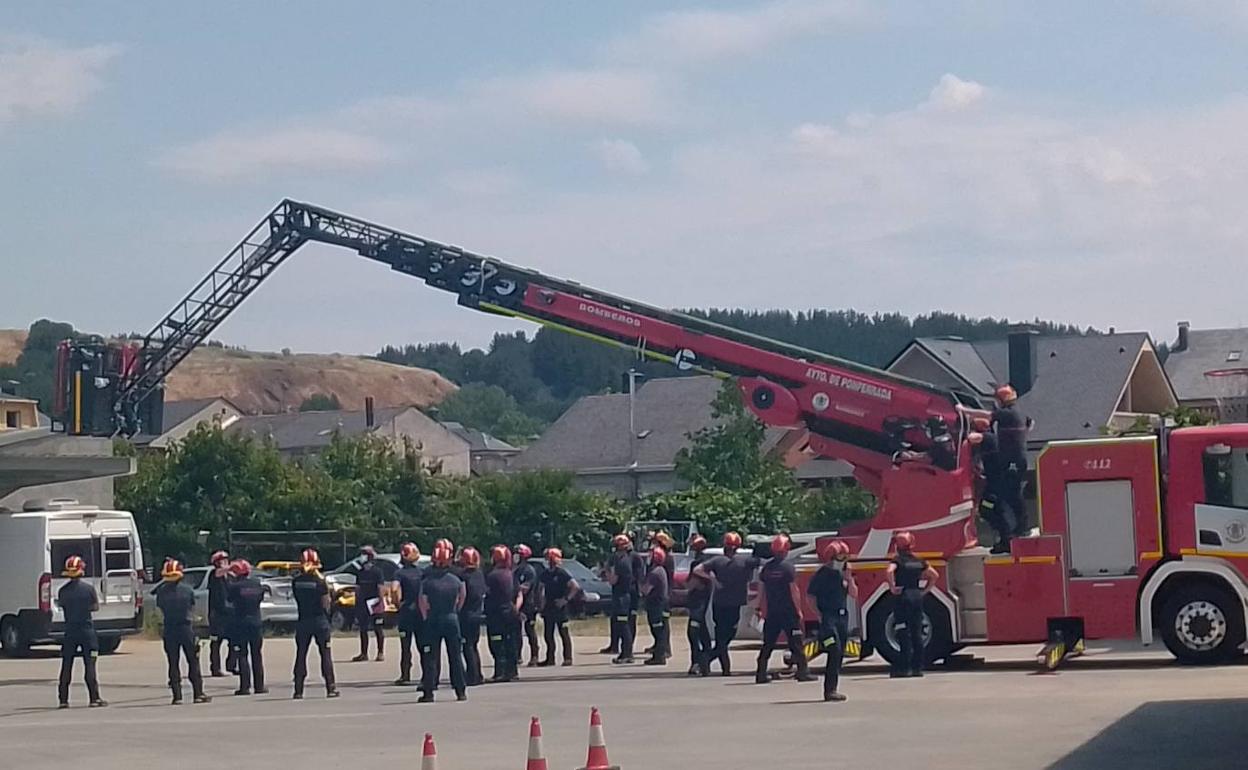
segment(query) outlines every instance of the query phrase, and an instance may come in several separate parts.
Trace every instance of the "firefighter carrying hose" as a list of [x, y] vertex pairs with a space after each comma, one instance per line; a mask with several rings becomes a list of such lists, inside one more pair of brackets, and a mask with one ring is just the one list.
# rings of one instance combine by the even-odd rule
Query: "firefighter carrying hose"
[[99, 599], [94, 587], [81, 579], [85, 575], [86, 565], [82, 557], [75, 555], [67, 558], [61, 575], [69, 579], [57, 593], [57, 605], [62, 609], [64, 620], [64, 634], [61, 644], [61, 665], [58, 683], [59, 709], [69, 708], [69, 696], [74, 658], [81, 655], [84, 663], [84, 680], [88, 690], [90, 708], [103, 707], [109, 705], [100, 697], [96, 666], [99, 648], [98, 639], [91, 615], [99, 609]]
[[[226, 551], [218, 550], [211, 555], [210, 562], [212, 570], [208, 578], [208, 614], [210, 641], [209, 649], [210, 675], [215, 678], [237, 673], [237, 667], [232, 646], [228, 642], [228, 632], [230, 625], [230, 609], [227, 599], [230, 557]], [[223, 643], [227, 651], [224, 671], [222, 670], [220, 653]]]
[[480, 554], [474, 547], [468, 546], [462, 549], [459, 559], [460, 571], [459, 575], [465, 586], [465, 599], [459, 613], [466, 684], [471, 687], [484, 683], [479, 646], [481, 628], [484, 622], [484, 601], [487, 589], [485, 577], [480, 569]]
[[424, 577], [421, 585], [420, 606], [423, 618], [427, 653], [423, 665], [422, 694], [418, 702], [425, 703], [433, 702], [440, 668], [434, 661], [440, 661], [442, 645], [446, 648], [452, 686], [459, 701], [467, 700], [458, 612], [463, 604], [466, 594], [464, 583], [450, 570], [454, 551], [443, 545], [435, 547], [432, 556], [433, 566]]
[[496, 545], [491, 550], [492, 568], [485, 578], [486, 586], [484, 608], [488, 647], [494, 663], [492, 682], [509, 682], [518, 678], [518, 641], [516, 637], [520, 633], [521, 615], [520, 603], [523, 599], [515, 583], [510, 549], [503, 545]]
[[814, 677], [809, 672], [803, 646], [803, 631], [802, 598], [796, 583], [796, 574], [793, 564], [786, 559], [792, 545], [787, 535], [779, 534], [773, 538], [771, 545], [772, 558], [763, 565], [760, 576], [765, 592], [767, 611], [763, 632], [763, 643], [758, 658], [755, 680], [756, 684], [767, 684], [771, 680], [767, 669], [771, 654], [778, 645], [779, 635], [786, 635], [790, 654], [797, 667], [796, 681], [813, 681]]
[[925, 651], [923, 640], [923, 599], [933, 586], [939, 574], [925, 561], [914, 554], [915, 536], [907, 531], [898, 531], [893, 538], [896, 554], [887, 570], [887, 580], [893, 594], [897, 597], [894, 613], [894, 630], [900, 646], [900, 661], [889, 674], [894, 678], [922, 677]]
[[398, 627], [400, 634], [400, 676], [393, 684], [398, 685], [407, 685], [413, 683], [412, 672], [413, 661], [412, 652], [413, 646], [421, 649], [421, 635], [422, 619], [419, 607], [419, 600], [423, 570], [418, 564], [420, 553], [419, 549], [413, 542], [403, 543], [400, 549], [401, 568], [395, 572], [395, 578], [399, 593]]
[[1001, 481], [1000, 502], [1009, 509], [1013, 525], [1013, 535], [1019, 537], [1028, 535], [1030, 527], [1023, 497], [1023, 486], [1027, 476], [1028, 466], [1026, 449], [1028, 433], [1034, 424], [1030, 417], [1025, 416], [1018, 407], [1018, 397], [1014, 387], [1003, 385], [996, 389], [997, 408], [992, 411], [991, 424], [995, 431], [1003, 467]]
[[688, 580], [688, 587], [686, 604], [688, 612], [687, 637], [690, 645], [691, 663], [688, 676], [709, 676], [712, 646], [710, 634], [707, 624], [707, 615], [711, 594], [711, 585], [709, 580], [697, 574], [696, 568], [707, 559], [704, 552], [707, 545], [706, 539], [701, 535], [695, 534], [689, 539], [689, 546], [694, 555]]
[[822, 565], [812, 578], [806, 592], [813, 597], [820, 615], [819, 642], [827, 657], [823, 691], [824, 701], [840, 702], [847, 699], [838, 689], [840, 673], [849, 632], [848, 623], [847, 598], [857, 598], [857, 588], [848, 570], [849, 546], [841, 540], [833, 540], [820, 547], [818, 555]]
[[255, 694], [267, 693], [262, 653], [263, 633], [261, 609], [265, 588], [258, 579], [253, 576], [251, 564], [247, 560], [238, 559], [230, 563], [231, 580], [228, 586], [228, 601], [232, 608], [230, 638], [238, 668], [239, 686], [234, 695], [246, 695]]
[[338, 698], [331, 652], [331, 627], [329, 621], [331, 602], [329, 588], [321, 572], [321, 562], [318, 552], [312, 548], [307, 548], [301, 554], [301, 572], [292, 579], [291, 586], [298, 612], [295, 636], [296, 649], [293, 674], [294, 682], [293, 699], [302, 699], [307, 675], [307, 659], [310, 646], [315, 643], [318, 653], [327, 698]]
[[198, 653], [198, 643], [192, 627], [192, 618], [195, 602], [194, 590], [183, 582], [183, 565], [175, 559], [167, 559], [162, 567], [161, 576], [163, 581], [156, 595], [156, 603], [162, 618], [162, 639], [168, 667], [168, 682], [172, 695], [171, 705], [180, 705], [183, 701], [181, 666], [181, 658], [185, 657], [187, 664], [187, 673], [192, 686], [193, 700], [196, 704], [206, 703], [211, 700], [204, 692]]

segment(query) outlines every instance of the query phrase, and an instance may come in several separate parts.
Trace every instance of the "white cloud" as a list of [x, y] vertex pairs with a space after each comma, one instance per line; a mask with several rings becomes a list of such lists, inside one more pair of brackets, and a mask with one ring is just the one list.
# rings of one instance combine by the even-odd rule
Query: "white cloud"
[[645, 174], [649, 169], [649, 165], [639, 148], [632, 142], [620, 139], [602, 139], [592, 144], [593, 150], [606, 169], [613, 173], [635, 176]]
[[963, 80], [952, 74], [947, 73], [942, 76], [937, 84], [930, 92], [928, 104], [939, 109], [950, 110], [961, 110], [981, 101], [987, 93], [987, 89], [979, 82]]
[[71, 113], [102, 87], [102, 70], [123, 51], [119, 45], [98, 45], [76, 48], [40, 38], [0, 37], [0, 124], [25, 117], [57, 116]]
[[237, 131], [224, 132], [168, 151], [158, 160], [158, 164], [182, 176], [203, 181], [221, 182], [257, 177], [269, 173], [293, 170], [314, 171], [349, 171], [378, 165], [393, 158], [396, 154], [390, 147], [370, 135], [332, 128], [290, 127], [253, 132]]
[[561, 122], [645, 126], [666, 124], [674, 119], [676, 109], [663, 80], [653, 73], [641, 70], [602, 68], [604, 69], [559, 70], [491, 80], [478, 86], [478, 106], [493, 110], [509, 108], [526, 114]]

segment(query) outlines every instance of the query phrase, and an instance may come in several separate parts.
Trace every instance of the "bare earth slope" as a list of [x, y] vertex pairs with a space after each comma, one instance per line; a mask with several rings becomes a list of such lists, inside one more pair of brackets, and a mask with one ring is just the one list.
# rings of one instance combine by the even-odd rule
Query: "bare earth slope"
[[0, 365], [15, 363], [23, 348], [27, 335], [27, 330], [0, 329]]

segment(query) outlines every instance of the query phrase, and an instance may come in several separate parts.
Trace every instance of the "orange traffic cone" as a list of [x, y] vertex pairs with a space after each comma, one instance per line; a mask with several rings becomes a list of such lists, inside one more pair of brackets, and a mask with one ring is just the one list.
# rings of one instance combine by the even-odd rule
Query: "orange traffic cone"
[[599, 711], [596, 707], [591, 707], [589, 743], [586, 765], [579, 770], [619, 770], [619, 766], [611, 765], [608, 759], [601, 717]]
[[437, 753], [432, 734], [426, 733], [423, 746], [421, 770], [437, 770]]
[[542, 735], [540, 721], [537, 716], [533, 716], [531, 720], [527, 762], [525, 770], [548, 770], [548, 765], [542, 747]]

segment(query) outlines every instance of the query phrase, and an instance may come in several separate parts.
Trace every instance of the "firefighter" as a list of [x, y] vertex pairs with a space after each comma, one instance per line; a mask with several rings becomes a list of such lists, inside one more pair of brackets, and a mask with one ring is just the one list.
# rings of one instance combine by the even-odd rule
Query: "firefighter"
[[643, 594], [648, 623], [654, 640], [650, 658], [645, 661], [645, 665], [665, 665], [670, 654], [668, 634], [669, 604], [669, 594], [670, 586], [665, 565], [667, 554], [662, 547], [657, 545], [652, 548], [650, 568], [640, 589]]
[[484, 600], [487, 588], [484, 574], [480, 571], [480, 555], [476, 548], [467, 545], [460, 553], [459, 564], [461, 571], [460, 576], [465, 585], [465, 600], [459, 612], [466, 684], [471, 687], [484, 683], [479, 646], [480, 634], [484, 619]]
[[84, 664], [84, 680], [88, 690], [90, 707], [103, 707], [109, 705], [100, 697], [96, 666], [99, 644], [91, 615], [99, 609], [99, 598], [92, 583], [82, 580], [86, 570], [86, 564], [82, 557], [75, 555], [67, 558], [61, 575], [69, 579], [58, 591], [57, 604], [63, 612], [64, 624], [64, 634], [61, 644], [61, 666], [58, 683], [59, 709], [69, 708], [69, 694], [74, 659], [81, 654]]
[[796, 574], [793, 564], [786, 559], [792, 545], [787, 535], [777, 534], [771, 542], [772, 557], [763, 565], [760, 576], [765, 593], [767, 611], [763, 631], [763, 644], [758, 657], [755, 682], [759, 684], [767, 684], [770, 680], [767, 668], [772, 651], [778, 646], [779, 635], [786, 634], [789, 653], [797, 667], [796, 681], [811, 681], [815, 678], [809, 673], [802, 640], [803, 630], [802, 598], [796, 583]]
[[510, 549], [503, 545], [496, 545], [491, 550], [492, 569], [485, 577], [486, 589], [484, 604], [485, 621], [487, 632], [487, 645], [494, 663], [492, 682], [514, 681], [518, 676], [516, 637], [520, 630], [520, 603], [523, 599], [515, 584]]
[[990, 422], [987, 418], [977, 417], [972, 422], [972, 431], [968, 436], [978, 460], [983, 479], [980, 507], [980, 515], [993, 529], [998, 537], [990, 552], [997, 554], [1009, 552], [1014, 526], [1006, 507], [1002, 503], [1002, 491], [1005, 485], [1004, 466], [997, 436], [990, 431]]
[[571, 636], [567, 624], [569, 617], [568, 604], [580, 589], [574, 578], [562, 567], [563, 553], [558, 547], [547, 548], [545, 555], [547, 564], [540, 578], [542, 603], [541, 610], [544, 627], [546, 650], [546, 657], [539, 665], [552, 667], [555, 663], [555, 637], [557, 632], [563, 644], [563, 666], [573, 666], [573, 649]]
[[232, 609], [230, 638], [238, 668], [239, 686], [234, 695], [246, 695], [255, 694], [267, 693], [262, 656], [263, 636], [261, 605], [264, 595], [264, 587], [260, 581], [251, 575], [252, 567], [248, 561], [239, 559], [230, 563], [231, 580], [228, 586], [228, 599]]
[[894, 631], [900, 647], [900, 662], [892, 669], [891, 676], [895, 678], [923, 677], [924, 649], [922, 634], [924, 597], [931, 589], [938, 576], [936, 571], [914, 553], [915, 536], [909, 531], [899, 531], [894, 535], [895, 557], [888, 566], [886, 576], [891, 592], [897, 597], [894, 614]]
[[464, 584], [451, 570], [453, 553], [448, 547], [434, 547], [431, 569], [423, 576], [419, 602], [424, 624], [426, 658], [422, 662], [423, 670], [421, 703], [433, 702], [440, 666], [435, 664], [441, 658], [441, 648], [445, 643], [452, 685], [458, 701], [466, 701], [466, 688], [462, 654], [462, 640], [459, 624], [459, 611], [464, 603], [466, 591]]
[[634, 662], [633, 653], [634, 635], [629, 622], [633, 612], [632, 596], [634, 583], [639, 576], [634, 573], [631, 549], [631, 537], [622, 533], [615, 536], [612, 542], [616, 549], [607, 566], [607, 578], [612, 588], [610, 611], [613, 646], [618, 653], [611, 663], [626, 664]]
[[[663, 556], [661, 564], [666, 574], [669, 591], [675, 584], [674, 578], [675, 570], [674, 540], [670, 534], [662, 530], [652, 533], [651, 540], [652, 544], [657, 544]], [[653, 643], [645, 652], [653, 655], [656, 648]], [[651, 566], [654, 562], [653, 548], [652, 547], [651, 560]], [[648, 566], [644, 574], [648, 575], [649, 569]], [[666, 653], [670, 656], [670, 650]]]
[[823, 692], [824, 701], [840, 702], [846, 700], [846, 696], [838, 691], [839, 678], [848, 634], [848, 619], [847, 598], [857, 598], [857, 587], [848, 571], [849, 546], [841, 540], [833, 540], [820, 547], [818, 555], [822, 565], [810, 581], [807, 591], [814, 599], [820, 615], [819, 638], [820, 646], [827, 656]]
[[208, 578], [208, 614], [210, 641], [210, 676], [215, 677], [222, 677], [227, 674], [222, 670], [220, 653], [223, 643], [227, 651], [225, 669], [230, 674], [237, 674], [237, 667], [232, 647], [227, 638], [230, 625], [230, 610], [227, 599], [227, 588], [229, 580], [229, 569], [230, 557], [226, 551], [218, 550], [211, 555], [210, 562], [213, 569]]
[[532, 548], [521, 542], [513, 550], [514, 565], [513, 576], [518, 589], [523, 596], [521, 612], [522, 632], [515, 640], [517, 661], [522, 658], [522, 647], [526, 640], [529, 646], [529, 658], [528, 663], [529, 667], [537, 666], [539, 660], [538, 637], [536, 627], [536, 619], [538, 612], [538, 587], [536, 570], [529, 561], [532, 556]]
[[742, 607], [746, 604], [748, 584], [762, 562], [755, 556], [738, 553], [743, 541], [737, 532], [727, 532], [723, 538], [723, 555], [714, 557], [697, 566], [694, 570], [698, 577], [713, 582], [714, 588], [711, 599], [711, 611], [715, 626], [715, 644], [710, 658], [719, 660], [723, 677], [731, 674], [729, 647], [735, 637]]
[[[400, 677], [393, 683], [400, 686], [408, 685], [415, 681], [412, 677], [412, 650], [414, 645], [423, 651], [421, 636], [422, 617], [419, 607], [419, 600], [423, 570], [418, 564], [420, 552], [415, 543], [407, 542], [400, 547], [400, 557], [401, 565], [395, 576], [399, 598], [398, 627], [400, 634]], [[422, 668], [424, 664], [423, 658], [421, 662]]]
[[172, 695], [171, 705], [180, 705], [183, 700], [181, 665], [182, 656], [186, 659], [188, 677], [192, 686], [194, 704], [206, 703], [212, 700], [204, 693], [198, 653], [198, 643], [192, 627], [192, 618], [195, 602], [194, 590], [183, 582], [183, 565], [175, 559], [167, 559], [162, 567], [161, 576], [163, 580], [156, 594], [156, 603], [162, 615], [162, 638], [168, 666], [168, 681]]
[[362, 560], [356, 576], [355, 591], [355, 614], [359, 630], [360, 652], [351, 662], [366, 662], [369, 658], [369, 636], [370, 630], [375, 637], [377, 645], [376, 662], [384, 661], [384, 607], [382, 603], [381, 588], [384, 578], [380, 568], [376, 564], [376, 551], [371, 545], [365, 545], [360, 552]]
[[293, 674], [294, 682], [293, 700], [302, 699], [307, 675], [307, 659], [310, 646], [315, 643], [318, 653], [327, 698], [338, 698], [331, 652], [332, 630], [329, 621], [331, 601], [329, 588], [321, 572], [321, 562], [318, 552], [312, 548], [307, 548], [301, 554], [301, 572], [292, 579], [291, 586], [298, 612], [295, 635], [296, 651]]
[[707, 624], [707, 615], [711, 593], [711, 585], [709, 580], [696, 574], [693, 570], [707, 559], [704, 553], [708, 541], [701, 535], [694, 534], [689, 541], [689, 548], [694, 554], [688, 579], [686, 604], [688, 612], [687, 634], [691, 655], [691, 665], [687, 675], [710, 676], [710, 657], [712, 646], [710, 634]]
[[995, 431], [1002, 465], [1001, 487], [999, 491], [1000, 501], [1011, 512], [1014, 536], [1026, 536], [1030, 529], [1023, 494], [1023, 487], [1028, 471], [1026, 447], [1028, 433], [1035, 423], [1018, 408], [1018, 397], [1014, 388], [1009, 385], [1002, 385], [996, 389], [997, 408], [993, 410], [990, 422]]

